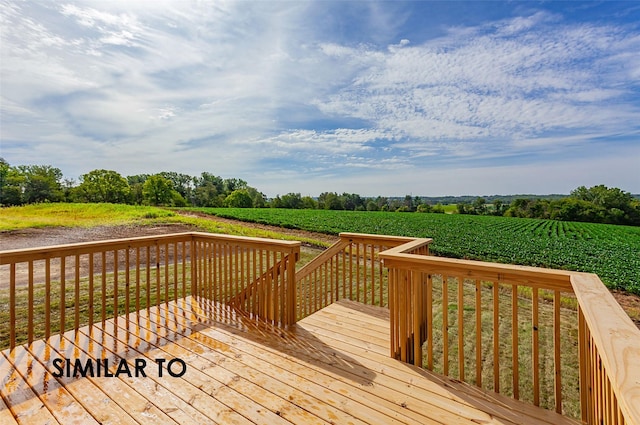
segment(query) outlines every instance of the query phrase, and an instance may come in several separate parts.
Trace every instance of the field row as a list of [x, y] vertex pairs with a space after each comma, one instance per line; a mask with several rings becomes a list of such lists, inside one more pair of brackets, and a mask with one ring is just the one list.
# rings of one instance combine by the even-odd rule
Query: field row
[[368, 233], [433, 238], [432, 253], [441, 256], [545, 267], [597, 273], [609, 288], [625, 290], [640, 295], [640, 227], [622, 226], [534, 219], [466, 215], [336, 211], [324, 210], [246, 209], [204, 209], [199, 211], [218, 216], [290, 228], [333, 234], [344, 232]]

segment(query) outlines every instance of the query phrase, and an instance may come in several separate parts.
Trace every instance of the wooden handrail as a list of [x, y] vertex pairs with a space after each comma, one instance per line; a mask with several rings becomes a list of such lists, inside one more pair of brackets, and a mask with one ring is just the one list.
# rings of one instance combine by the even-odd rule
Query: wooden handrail
[[[494, 361], [503, 349], [498, 346], [510, 340], [513, 346], [513, 396], [518, 399], [518, 370], [523, 368], [517, 354], [519, 341], [516, 332], [512, 332], [512, 338], [506, 338], [496, 331], [504, 318], [497, 308], [503, 297], [512, 309], [513, 324], [519, 316], [520, 288], [527, 288], [533, 312], [530, 325], [533, 330], [533, 366], [534, 405], [540, 404], [540, 377], [538, 373], [542, 360], [537, 347], [540, 316], [539, 311], [543, 304], [549, 304], [552, 311], [555, 375], [554, 395], [556, 411], [563, 412], [563, 385], [560, 380], [560, 358], [566, 355], [560, 347], [562, 319], [561, 293], [575, 295], [578, 306], [578, 318], [573, 322], [578, 331], [579, 357], [579, 379], [580, 415], [584, 423], [625, 423], [640, 424], [640, 332], [596, 275], [568, 271], [427, 256], [412, 254], [413, 242], [378, 253], [389, 273], [391, 330], [391, 355], [402, 360], [421, 365], [425, 340], [428, 362], [424, 367], [433, 368], [434, 341], [434, 275], [442, 282], [442, 308], [444, 355], [444, 373], [448, 375], [447, 367], [451, 354], [448, 345], [455, 344], [447, 334], [452, 330], [458, 334], [456, 349], [459, 378], [465, 380], [465, 360], [458, 349], [469, 336], [465, 330], [473, 316], [464, 312], [466, 294], [475, 291], [475, 328], [481, 328], [482, 292], [493, 301], [493, 355]], [[476, 366], [486, 361], [480, 349], [482, 340], [478, 334], [475, 338]], [[499, 392], [499, 365], [493, 361], [493, 389]], [[471, 378], [478, 386], [484, 386], [481, 368], [477, 366], [476, 376]], [[543, 292], [548, 293], [546, 301], [539, 301]], [[451, 306], [455, 307], [453, 315], [448, 312]], [[452, 291], [456, 296], [452, 299], [447, 295]], [[491, 356], [491, 347], [483, 347]]]
[[302, 267], [296, 272], [296, 281], [298, 282], [302, 280], [309, 275], [320, 266], [326, 263], [326, 261], [335, 255], [341, 252], [345, 247], [349, 245], [349, 242], [343, 239], [340, 239], [337, 241], [324, 251]]
[[467, 260], [402, 253], [402, 246], [379, 253], [386, 267], [399, 267], [423, 271], [436, 270], [443, 273], [473, 279], [477, 279], [495, 282], [501, 282], [514, 283], [543, 289], [573, 292], [570, 280], [572, 272], [553, 269], [548, 269], [525, 266]]
[[[345, 298], [371, 305], [387, 306], [387, 292], [386, 275], [376, 253], [390, 248], [416, 241], [416, 238], [396, 236], [342, 232], [338, 241], [296, 272], [296, 277], [298, 297], [298, 317], [302, 318], [340, 299]], [[417, 246], [423, 256], [428, 254], [428, 245], [432, 239], [420, 239]]]
[[[571, 273], [571, 283], [578, 301], [580, 322], [579, 326], [581, 350], [580, 349], [582, 371], [581, 375], [582, 415], [584, 420], [589, 423], [599, 423], [614, 417], [617, 422], [619, 416], [625, 419], [625, 423], [640, 424], [640, 331], [595, 274]], [[607, 387], [614, 393], [614, 397], [609, 397], [606, 391]]]

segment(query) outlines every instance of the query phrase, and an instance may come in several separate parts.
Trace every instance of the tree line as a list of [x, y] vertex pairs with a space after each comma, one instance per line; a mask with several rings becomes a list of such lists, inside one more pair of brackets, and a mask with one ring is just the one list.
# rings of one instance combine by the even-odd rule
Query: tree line
[[202, 172], [199, 177], [173, 172], [164, 172], [152, 175], [142, 174], [125, 177], [113, 170], [97, 169], [81, 176], [78, 182], [64, 178], [60, 169], [49, 165], [12, 166], [5, 160], [0, 157], [0, 206], [11, 206], [42, 202], [80, 202], [117, 203], [145, 205], [183, 207], [187, 206], [210, 207], [265, 207], [267, 203], [266, 196], [248, 185], [246, 181], [236, 178], [228, 178], [224, 179], [209, 172]]
[[[164, 172], [152, 175], [142, 174], [124, 177], [114, 170], [97, 169], [81, 176], [78, 182], [64, 178], [60, 169], [47, 165], [12, 166], [0, 157], [0, 206], [20, 205], [41, 202], [95, 202], [184, 207], [188, 206], [207, 207], [314, 209], [435, 213], [445, 213], [444, 206], [438, 203], [434, 204], [417, 196], [407, 195], [403, 198], [365, 197], [352, 193], [323, 192], [316, 198], [292, 192], [270, 199], [241, 179], [220, 177], [208, 172], [195, 176], [173, 172]], [[517, 198], [509, 203], [496, 198], [490, 203], [478, 196], [473, 202], [457, 202], [455, 214], [491, 215], [633, 225], [640, 225], [640, 201], [630, 194], [619, 189], [599, 185], [588, 188], [581, 186], [571, 192], [568, 197], [538, 198]]]

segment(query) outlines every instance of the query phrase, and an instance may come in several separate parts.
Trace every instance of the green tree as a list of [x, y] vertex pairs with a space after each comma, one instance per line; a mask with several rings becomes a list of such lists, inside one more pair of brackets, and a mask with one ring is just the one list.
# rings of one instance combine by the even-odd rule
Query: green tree
[[475, 214], [482, 215], [486, 214], [487, 210], [486, 203], [486, 199], [485, 199], [481, 197], [477, 197], [473, 204], [473, 210]]
[[316, 200], [309, 196], [305, 196], [300, 200], [302, 200], [302, 204], [301, 208], [306, 209], [317, 209], [318, 207], [318, 203]]
[[130, 187], [130, 202], [137, 205], [141, 205], [144, 201], [143, 193], [143, 186], [146, 181], [150, 176], [147, 174], [138, 174], [140, 175], [127, 176], [127, 181]]
[[230, 179], [225, 179], [223, 182], [224, 193], [228, 195], [229, 194], [236, 190], [245, 189], [247, 188], [247, 182], [241, 179], [235, 178], [228, 178]]
[[172, 205], [173, 191], [171, 182], [167, 179], [158, 174], [149, 177], [144, 183], [142, 189], [143, 199], [145, 203], [156, 206], [165, 205]]
[[287, 193], [281, 197], [281, 204], [280, 208], [293, 209], [302, 209], [302, 198], [300, 193]]
[[25, 178], [18, 169], [9, 165], [9, 163], [2, 158], [0, 158], [0, 205], [20, 205], [24, 203], [22, 194], [24, 189]]
[[19, 166], [18, 169], [24, 177], [23, 199], [25, 203], [48, 202], [58, 202], [64, 199], [64, 194], [61, 183], [62, 177], [61, 169], [47, 165], [31, 165], [29, 166]]
[[432, 208], [431, 205], [424, 203], [420, 203], [417, 207], [416, 211], [422, 213], [428, 213], [432, 212]]
[[78, 191], [83, 200], [88, 202], [123, 203], [127, 203], [130, 198], [131, 189], [127, 180], [116, 171], [100, 169], [96, 169], [80, 177], [82, 183], [78, 186]]
[[193, 202], [194, 206], [207, 207], [220, 207], [224, 205], [224, 200], [226, 196], [224, 190], [224, 183], [221, 177], [212, 174], [204, 171], [199, 178], [193, 178], [195, 187], [194, 191]]
[[344, 205], [340, 197], [334, 192], [325, 192], [320, 194], [318, 198], [319, 208], [323, 209], [332, 210], [344, 210]]
[[173, 172], [163, 172], [159, 174], [173, 183], [172, 184], [172, 188], [180, 194], [183, 199], [191, 201], [193, 196], [194, 184], [194, 179], [192, 176], [185, 174]]
[[225, 205], [232, 208], [250, 208], [254, 205], [251, 197], [246, 189], [237, 189], [230, 193], [225, 199]]
[[260, 192], [256, 189], [248, 186], [246, 190], [247, 190], [248, 193], [252, 200], [252, 207], [255, 208], [264, 208], [267, 204], [266, 196], [262, 193]]

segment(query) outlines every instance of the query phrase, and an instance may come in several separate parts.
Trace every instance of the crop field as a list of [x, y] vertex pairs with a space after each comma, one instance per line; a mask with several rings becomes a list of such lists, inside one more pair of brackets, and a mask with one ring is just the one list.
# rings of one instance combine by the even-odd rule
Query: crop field
[[622, 226], [549, 220], [449, 214], [435, 214], [314, 210], [256, 209], [201, 208], [192, 210], [228, 218], [337, 235], [341, 232], [353, 232], [434, 238], [431, 250], [435, 255], [457, 258], [462, 258], [596, 273], [609, 288], [620, 289], [640, 295], [640, 227]]

